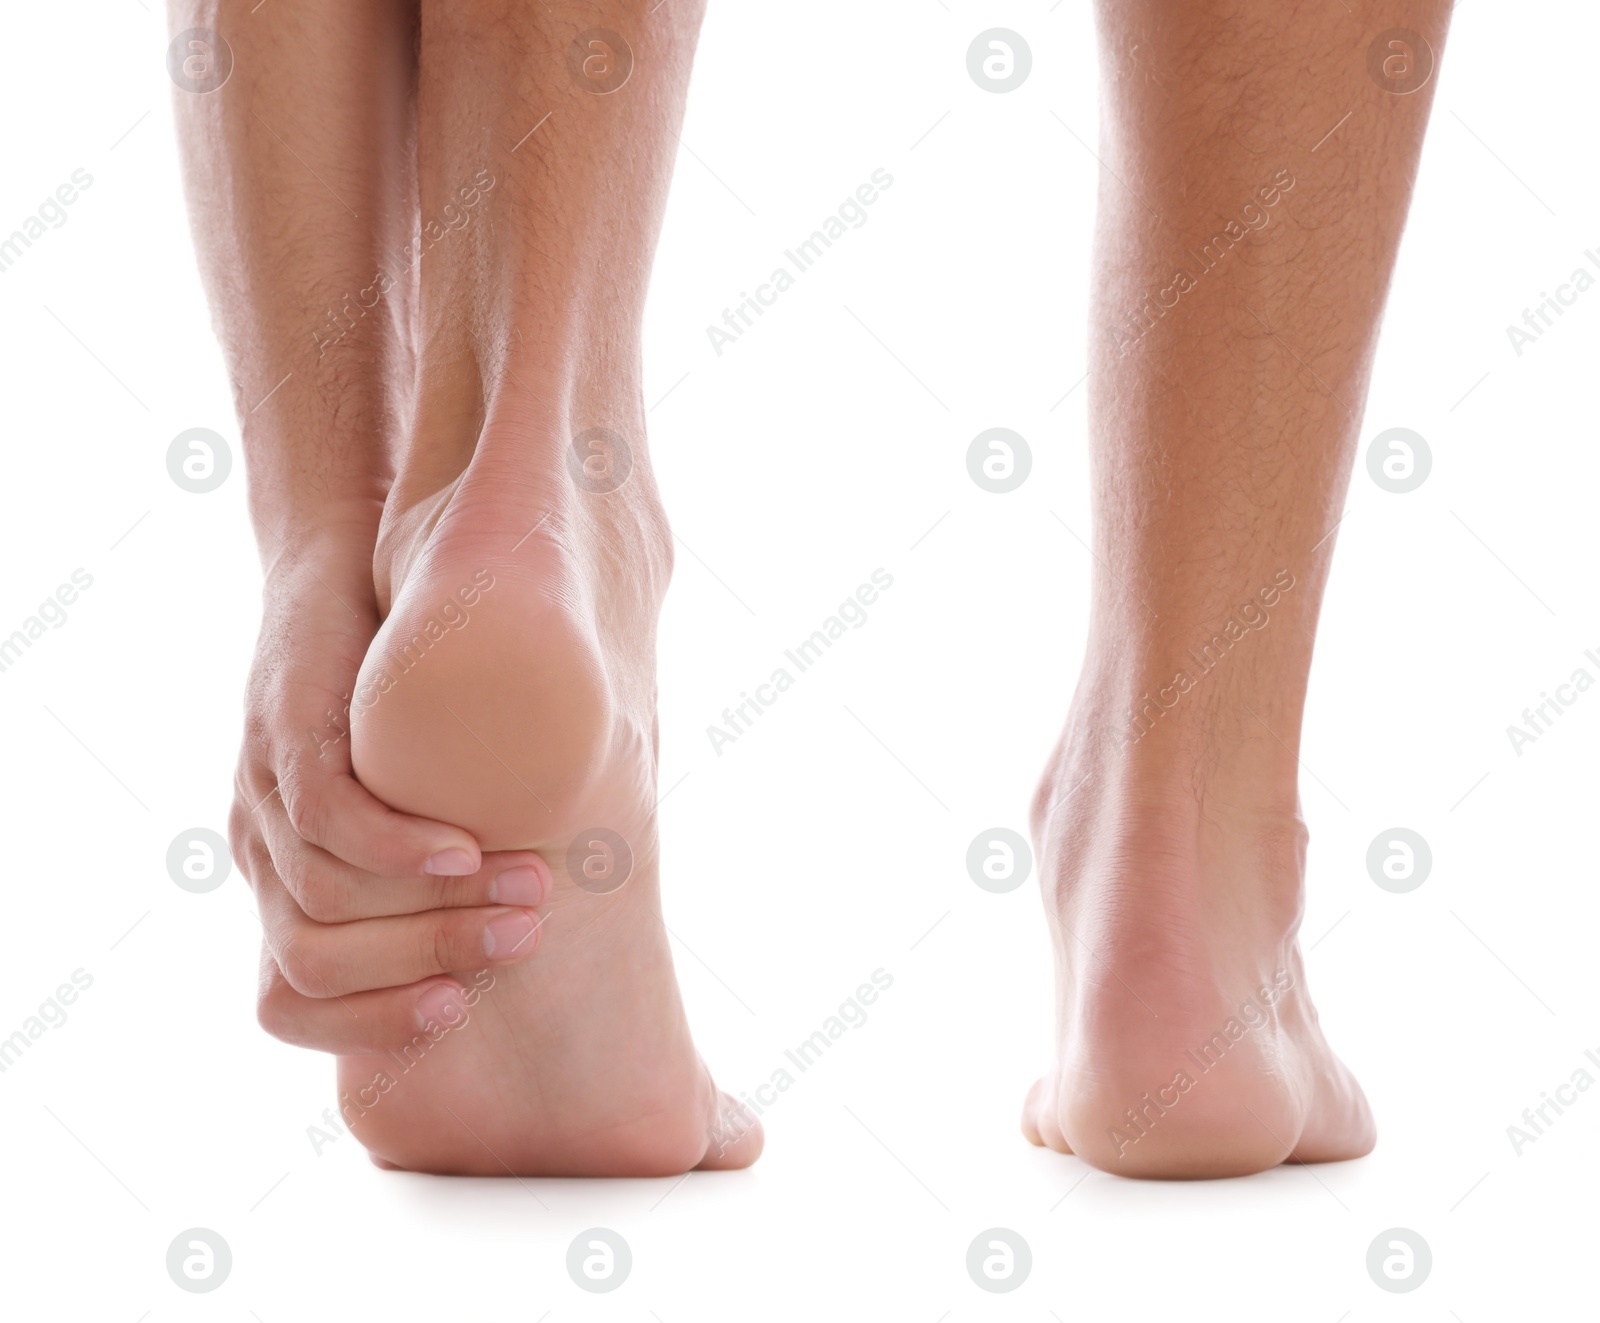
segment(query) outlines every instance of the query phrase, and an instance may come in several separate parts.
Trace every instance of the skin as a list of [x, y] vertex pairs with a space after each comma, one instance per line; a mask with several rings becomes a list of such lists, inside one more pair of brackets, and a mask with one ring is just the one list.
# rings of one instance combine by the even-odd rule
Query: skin
[[264, 564], [262, 625], [246, 694], [245, 726], [230, 822], [230, 844], [256, 893], [265, 936], [258, 1013], [265, 1028], [288, 1041], [332, 1051], [383, 1046], [415, 1032], [422, 1006], [459, 987], [446, 971], [483, 965], [484, 928], [513, 901], [529, 915], [549, 886], [549, 868], [531, 852], [485, 855], [469, 831], [434, 820], [397, 813], [361, 787], [351, 773], [345, 704], [381, 618], [370, 566], [383, 504], [394, 475], [392, 373], [402, 371], [410, 350], [403, 328], [412, 297], [404, 287], [335, 346], [322, 348], [328, 308], [361, 291], [410, 234], [410, 17], [402, 4], [284, 5], [265, 23], [217, 5], [174, 5], [172, 27], [220, 30], [234, 52], [235, 70], [225, 87], [206, 96], [177, 91], [174, 102], [196, 246], [235, 395], [249, 476], [250, 509]]
[[[1417, 29], [1441, 53], [1449, 7], [1442, 3], [1326, 5], [1253, 0], [1106, 0], [1098, 9], [1104, 92], [1101, 200], [1095, 241], [1090, 416], [1096, 566], [1087, 657], [1064, 732], [1034, 800], [1033, 822], [1057, 970], [1057, 1069], [1033, 1087], [1022, 1114], [1025, 1136], [1113, 1173], [1159, 1177], [1237, 1176], [1287, 1160], [1332, 1161], [1368, 1153], [1376, 1134], [1361, 1088], [1326, 1045], [1309, 999], [1296, 938], [1303, 906], [1305, 831], [1297, 795], [1297, 753], [1316, 625], [1356, 445], [1379, 323], [1417, 165], [1433, 84], [1406, 96], [1382, 90], [1367, 76], [1367, 45], [1386, 28]], [[1142, 335], [1127, 333], [1128, 317], [1184, 267], [1197, 279]], [[1207, 271], [1199, 249], [1231, 219], [1251, 232]], [[1208, 670], [1193, 658], [1233, 618], [1243, 638]], [[1226, 1029], [1210, 1064], [1189, 1054]]]
[[[418, 108], [419, 194], [430, 216], [481, 162], [496, 179], [477, 216], [428, 253], [417, 290], [418, 361], [403, 459], [381, 524], [374, 575], [387, 618], [364, 663], [351, 727], [355, 767], [364, 784], [401, 811], [461, 823], [490, 850], [537, 850], [554, 873], [538, 959], [504, 971], [475, 1007], [351, 1127], [381, 1161], [413, 1169], [487, 1174], [652, 1175], [749, 1164], [761, 1150], [760, 1127], [716, 1088], [692, 1043], [661, 918], [657, 840], [655, 625], [671, 571], [671, 538], [650, 469], [640, 385], [640, 324], [701, 11], [691, 3], [666, 6], [643, 18], [620, 5], [538, 7], [490, 1], [423, 7]], [[624, 87], [602, 94], [571, 76], [565, 57], [572, 35], [591, 27], [624, 34], [634, 67]], [[594, 892], [570, 866], [606, 862], [587, 844], [604, 830], [631, 861], [617, 890]], [[394, 1069], [393, 1058], [351, 1055], [340, 1059], [341, 1098], [355, 1096]], [[576, 437], [602, 427], [609, 438], [581, 455], [622, 482], [575, 483], [569, 459]], [[427, 624], [467, 585], [485, 585], [465, 616], [428, 647]]]
[[[219, 28], [235, 49], [236, 73], [221, 93], [177, 98], [197, 244], [238, 402], [267, 584], [231, 833], [266, 927], [260, 1018], [278, 1036], [337, 1053], [343, 1116], [381, 1164], [448, 1172], [615, 1175], [746, 1165], [760, 1152], [760, 1129], [717, 1091], [691, 1044], [660, 918], [656, 838], [654, 626], [671, 568], [671, 540], [651, 475], [639, 394], [639, 324], [700, 11], [471, 0], [457, 4], [285, 5], [264, 25], [205, 6], [177, 6], [173, 26]], [[1295, 763], [1314, 630], [1432, 88], [1396, 97], [1367, 79], [1366, 45], [1386, 27], [1417, 28], [1442, 50], [1445, 5], [1106, 2], [1099, 13], [1106, 87], [1090, 389], [1097, 573], [1086, 667], [1032, 815], [1058, 974], [1058, 1067], [1029, 1094], [1022, 1124], [1028, 1138], [1129, 1176], [1220, 1176], [1368, 1152], [1375, 1136], [1364, 1097], [1320, 1035], [1297, 948], [1305, 851]], [[636, 62], [628, 84], [601, 96], [566, 67], [572, 34], [597, 27], [623, 33]], [[1134, 336], [1127, 319], [1231, 219], [1253, 231]], [[1236, 651], [1132, 730], [1147, 693], [1162, 693], [1245, 602], [1254, 613]], [[576, 875], [599, 828], [627, 842], [627, 884], [602, 894]], [[597, 427], [619, 440], [580, 453], [628, 476], [617, 488], [573, 481], [572, 438]], [[420, 233], [427, 248], [371, 298], [375, 274]]]
[[[751, 1163], [762, 1147], [759, 1125], [716, 1089], [689, 1036], [660, 912], [656, 834], [654, 628], [671, 569], [671, 539], [651, 474], [640, 398], [639, 327], [701, 10], [678, 2], [641, 17], [634, 6], [471, 1], [347, 10], [308, 4], [272, 28], [228, 27], [214, 11], [186, 12], [177, 25], [219, 27], [235, 50], [236, 73], [220, 94], [180, 108], [197, 238], [245, 425], [252, 505], [269, 565], [268, 615], [256, 666], [234, 838], [260, 898], [268, 939], [261, 1018], [274, 1034], [339, 1053], [340, 1112], [381, 1165], [480, 1174], [654, 1175]], [[598, 895], [568, 875], [569, 846], [602, 826], [627, 839], [632, 866], [621, 889]], [[605, 93], [568, 67], [573, 38], [596, 27], [624, 34], [634, 65], [625, 85]], [[599, 427], [614, 437], [627, 482], [611, 491], [575, 485], [567, 459], [574, 434]], [[511, 874], [528, 909], [485, 908]], [[577, 63], [602, 78], [611, 55], [586, 45]], [[442, 851], [463, 877], [417, 877]], [[325, 308], [360, 305], [330, 341]], [[292, 570], [279, 571], [271, 539], [293, 536]], [[422, 256], [397, 266], [393, 254], [416, 241]], [[331, 724], [349, 738], [306, 741]], [[388, 850], [381, 877], [366, 852]]]

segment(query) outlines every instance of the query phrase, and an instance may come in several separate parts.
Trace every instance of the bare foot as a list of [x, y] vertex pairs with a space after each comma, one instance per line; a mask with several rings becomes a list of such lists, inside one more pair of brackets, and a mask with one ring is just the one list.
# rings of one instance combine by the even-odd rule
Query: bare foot
[[[1298, 813], [1292, 779], [1283, 793], [1269, 794], [1212, 771], [1182, 774], [1171, 742], [1107, 748], [1076, 714], [1034, 801], [1033, 826], [1057, 972], [1057, 1055], [1055, 1071], [1034, 1084], [1023, 1107], [1025, 1137], [1111, 1173], [1146, 1178], [1210, 1178], [1249, 1174], [1287, 1161], [1320, 1162], [1360, 1157], [1373, 1149], [1376, 1129], [1360, 1086], [1327, 1045], [1309, 997], [1297, 937], [1302, 910], [1306, 832]], [[1111, 710], [1079, 699], [1076, 711]]]
[[[555, 878], [540, 932], [507, 929], [501, 941], [540, 944], [533, 960], [464, 980], [475, 1005], [439, 1008], [439, 1024], [400, 1056], [344, 1056], [338, 1065], [341, 1102], [354, 1132], [378, 1161], [413, 1170], [479, 1174], [640, 1176], [749, 1165], [762, 1149], [760, 1125], [715, 1087], [690, 1038], [658, 905], [654, 627], [671, 568], [671, 543], [644, 449], [642, 409], [514, 389], [492, 399], [477, 445], [466, 454], [430, 450], [401, 475], [385, 513], [375, 574], [385, 621], [362, 669], [352, 713], [353, 757], [361, 782], [390, 806], [418, 806], [473, 833], [486, 850], [533, 848], [547, 860]], [[579, 433], [586, 467], [568, 460]]]

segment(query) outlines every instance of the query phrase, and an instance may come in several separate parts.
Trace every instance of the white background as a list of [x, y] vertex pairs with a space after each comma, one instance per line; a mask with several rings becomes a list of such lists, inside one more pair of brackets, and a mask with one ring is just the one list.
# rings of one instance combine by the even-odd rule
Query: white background
[[[1600, 1093], [1586, 1095], [1519, 1157], [1505, 1129], [1598, 1050], [1592, 809], [1600, 692], [1517, 757], [1505, 727], [1600, 648], [1593, 591], [1595, 292], [1518, 358], [1504, 329], [1600, 247], [1600, 199], [1591, 165], [1593, 13], [1524, 5], [1520, 33], [1484, 4], [1467, 4], [1451, 39], [1362, 436], [1405, 425], [1428, 438], [1435, 467], [1420, 491], [1388, 495], [1357, 468], [1327, 606], [1304, 745], [1311, 982], [1331, 1040], [1366, 1085], [1380, 1122], [1380, 1147], [1366, 1161], [1218, 1183], [1133, 1184], [1025, 1144], [1016, 1131], [1021, 1094], [1049, 1059], [1052, 983], [1035, 885], [998, 897], [971, 884], [963, 856], [979, 831], [1017, 827], [1070, 695], [1086, 621], [1084, 327], [1096, 112], [1091, 26], [1083, 3], [715, 5], [706, 25], [647, 324], [653, 457], [682, 549], [661, 635], [664, 816], [667, 917], [700, 1046], [728, 1088], [750, 1090], [877, 968], [895, 980], [869, 1015], [767, 1113], [768, 1153], [753, 1171], [673, 1182], [457, 1180], [380, 1173], [348, 1136], [315, 1153], [305, 1131], [332, 1102], [330, 1060], [269, 1041], [252, 1019], [258, 931], [243, 879], [196, 897], [168, 880], [167, 844], [192, 826], [224, 827], [259, 585], [240, 471], [212, 495], [185, 494], [167, 478], [165, 448], [185, 428], [238, 434], [195, 271], [175, 164], [162, 16], [123, 0], [80, 11], [23, 5], [8, 12], [0, 232], [8, 232], [81, 166], [95, 183], [0, 281], [6, 426], [0, 635], [82, 566], [94, 585], [0, 681], [8, 919], [0, 962], [0, 1037], [81, 967], [94, 986], [0, 1078], [6, 1314], [101, 1319], [579, 1318], [973, 1318], [1494, 1319], [1593, 1311], [1592, 1214]], [[705, 730], [879, 566], [895, 577], [869, 617], [720, 757]], [[894, 186], [752, 331], [718, 358], [704, 330], [881, 166]], [[1433, 1247], [1433, 1276], [1410, 1296], [1381, 1293], [1363, 1267], [1369, 1241], [1393, 1225], [1417, 1229]], [[562, 1266], [573, 1235], [601, 1224], [632, 1244], [633, 1276], [609, 1297], [581, 1293]], [[1435, 853], [1432, 877], [1408, 896], [1380, 891], [1364, 869], [1368, 842], [1394, 825], [1421, 831]], [[979, 91], [965, 71], [968, 42], [993, 25], [1020, 31], [1034, 51], [1031, 79], [1009, 96]], [[980, 1293], [963, 1267], [971, 1238], [998, 1224], [1029, 1240], [1033, 1275], [1010, 1296]], [[1022, 432], [1036, 461], [1023, 489], [994, 497], [967, 478], [966, 444], [994, 425]], [[227, 1237], [235, 1267], [214, 1295], [181, 1293], [163, 1268], [171, 1238], [195, 1225]]]

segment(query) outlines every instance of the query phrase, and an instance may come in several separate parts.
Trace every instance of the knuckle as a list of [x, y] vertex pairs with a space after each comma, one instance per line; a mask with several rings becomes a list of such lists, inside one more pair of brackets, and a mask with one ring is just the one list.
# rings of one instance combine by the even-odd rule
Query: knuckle
[[432, 907], [436, 909], [452, 909], [487, 903], [488, 885], [474, 877], [442, 877], [431, 879], [434, 883], [432, 890]]
[[316, 984], [304, 962], [303, 955], [288, 946], [279, 958], [285, 981], [293, 990], [303, 996], [315, 996]]
[[230, 853], [251, 885], [258, 888], [263, 878], [271, 876], [273, 869], [269, 851], [263, 838], [247, 830], [242, 833], [236, 843], [230, 831]]
[[283, 798], [285, 810], [292, 828], [303, 839], [319, 843], [324, 837], [327, 815], [326, 799], [320, 791], [301, 782], [288, 785], [280, 784], [280, 792]]
[[447, 918], [441, 917], [429, 922], [426, 926], [423, 939], [423, 966], [429, 974], [447, 972], [461, 963], [460, 955], [463, 945], [460, 933], [460, 925]]
[[230, 855], [253, 886], [272, 871], [272, 861], [265, 837], [246, 804], [236, 798], [229, 812], [227, 838]]
[[307, 917], [316, 923], [330, 924], [343, 922], [352, 917], [348, 892], [338, 879], [324, 869], [309, 869], [302, 872], [290, 885], [300, 907]]
[[285, 979], [279, 979], [258, 997], [256, 1016], [259, 1027], [270, 1036], [283, 1042], [294, 1043], [300, 1039], [298, 1015], [292, 1000], [293, 989]]
[[227, 828], [227, 836], [230, 852], [235, 860], [244, 859], [251, 832], [251, 825], [247, 808], [237, 796], [230, 807]]
[[279, 963], [285, 978], [295, 991], [306, 997], [324, 999], [338, 995], [343, 989], [343, 977], [338, 961], [330, 949], [321, 941], [302, 936], [285, 944]]

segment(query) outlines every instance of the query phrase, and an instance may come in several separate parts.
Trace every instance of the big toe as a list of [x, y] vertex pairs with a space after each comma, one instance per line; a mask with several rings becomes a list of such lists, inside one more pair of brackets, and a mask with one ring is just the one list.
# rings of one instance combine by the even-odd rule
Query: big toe
[[696, 1170], [729, 1170], [747, 1167], [756, 1161], [764, 1147], [764, 1130], [753, 1111], [727, 1093], [717, 1091], [717, 1114], [710, 1128], [706, 1154], [697, 1165]]
[[1072, 1151], [1061, 1128], [1057, 1114], [1055, 1081], [1053, 1076], [1047, 1075], [1036, 1080], [1028, 1093], [1023, 1106], [1021, 1128], [1026, 1140], [1035, 1145], [1049, 1148], [1058, 1153], [1068, 1154]]
[[1309, 1163], [1350, 1160], [1368, 1155], [1376, 1145], [1376, 1125], [1365, 1093], [1348, 1068], [1335, 1058], [1318, 1091], [1317, 1099], [1298, 1142], [1290, 1156], [1291, 1161]]

